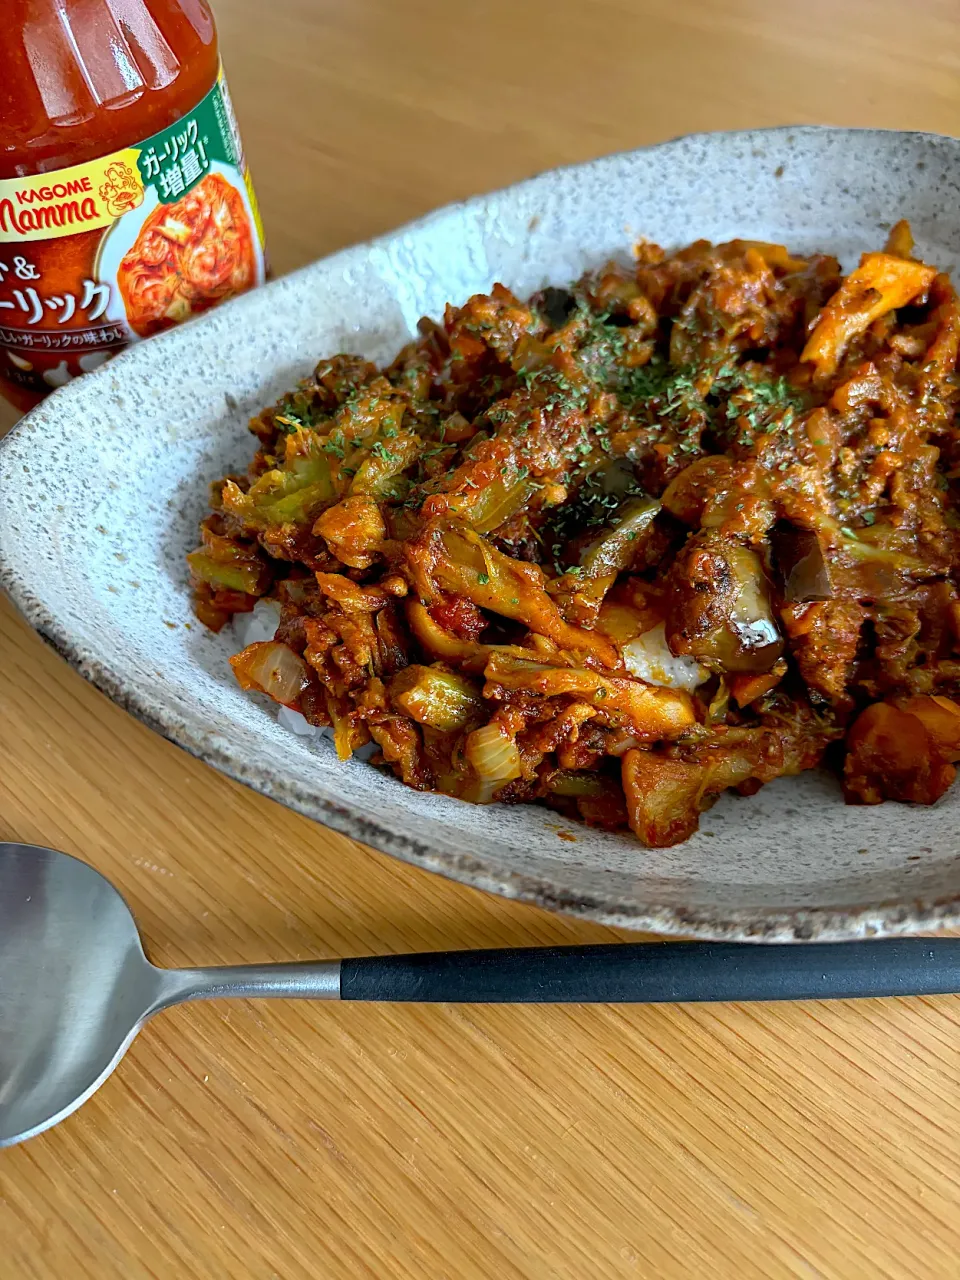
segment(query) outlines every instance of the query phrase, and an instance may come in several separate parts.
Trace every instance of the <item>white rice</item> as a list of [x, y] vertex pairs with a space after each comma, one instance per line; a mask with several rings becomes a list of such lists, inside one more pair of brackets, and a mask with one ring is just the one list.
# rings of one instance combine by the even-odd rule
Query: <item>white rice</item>
[[238, 652], [249, 644], [272, 640], [279, 624], [281, 611], [279, 604], [273, 601], [260, 600], [251, 612], [235, 614], [232, 621], [233, 633], [238, 646]]
[[[252, 643], [273, 640], [280, 618], [280, 606], [274, 601], [259, 601], [252, 612], [235, 614], [232, 623], [233, 633], [236, 643], [236, 653]], [[329, 727], [319, 727], [310, 724], [301, 713], [281, 705], [276, 711], [277, 721], [282, 728], [302, 738], [315, 741], [323, 737], [333, 740], [333, 730]], [[377, 744], [369, 743], [353, 752], [356, 759], [366, 760], [378, 750]]]
[[324, 733], [331, 737], [331, 730], [312, 725], [304, 718], [302, 714], [285, 706], [280, 706], [277, 715], [277, 719], [280, 726], [299, 736], [310, 739], [319, 737]]
[[667, 644], [664, 622], [628, 643], [623, 650], [624, 663], [631, 675], [654, 685], [691, 691], [709, 678], [709, 672], [691, 657], [674, 655]]

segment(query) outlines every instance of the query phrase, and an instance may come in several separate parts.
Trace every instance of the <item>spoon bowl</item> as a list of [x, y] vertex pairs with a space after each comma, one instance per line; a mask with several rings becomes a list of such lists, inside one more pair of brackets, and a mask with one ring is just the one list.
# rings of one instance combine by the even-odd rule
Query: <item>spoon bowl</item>
[[92, 867], [63, 853], [19, 844], [2, 844], [0, 853], [0, 1147], [27, 1138], [65, 1117], [93, 1093], [116, 1066], [147, 1016], [159, 1007], [164, 974], [147, 961], [135, 921], [118, 891]]
[[170, 970], [157, 969], [146, 957], [134, 917], [117, 889], [90, 865], [50, 848], [0, 842], [0, 1148], [22, 1141], [59, 1122], [82, 1104], [110, 1075], [147, 1018], [174, 1003], [221, 995], [277, 995], [338, 998], [340, 962]]

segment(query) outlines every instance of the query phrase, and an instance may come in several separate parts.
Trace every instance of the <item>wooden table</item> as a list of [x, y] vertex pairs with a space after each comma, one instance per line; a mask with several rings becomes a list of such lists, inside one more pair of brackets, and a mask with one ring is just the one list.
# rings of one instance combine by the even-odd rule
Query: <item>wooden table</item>
[[[408, 1277], [412, 1280], [537, 1277], [958, 1277], [960, 1268], [960, 1002], [949, 999], [787, 1007], [474, 1009], [244, 1004], [182, 1008], [150, 1024], [108, 1085], [62, 1127], [0, 1156], [0, 1276], [49, 1280]], [[693, 130], [810, 121], [958, 131], [960, 26], [955, 0], [812, 0], [801, 8], [781, 0], [491, 0], [467, 7], [434, 0], [219, 0], [222, 46], [279, 273], [435, 206], [551, 166]], [[485, 896], [389, 860], [238, 787], [151, 734], [88, 687], [0, 603], [0, 838], [53, 844], [87, 858], [117, 881], [139, 916], [150, 952], [161, 963], [227, 963], [420, 948], [611, 940], [616, 934]]]

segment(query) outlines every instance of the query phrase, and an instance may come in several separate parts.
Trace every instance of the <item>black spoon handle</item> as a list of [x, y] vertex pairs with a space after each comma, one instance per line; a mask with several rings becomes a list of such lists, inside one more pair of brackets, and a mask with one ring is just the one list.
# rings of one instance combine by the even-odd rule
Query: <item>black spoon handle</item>
[[946, 994], [960, 991], [960, 940], [916, 938], [831, 944], [648, 943], [444, 952], [349, 959], [341, 963], [340, 998], [346, 1000], [414, 1002], [513, 1003], [640, 1003], [823, 999]]

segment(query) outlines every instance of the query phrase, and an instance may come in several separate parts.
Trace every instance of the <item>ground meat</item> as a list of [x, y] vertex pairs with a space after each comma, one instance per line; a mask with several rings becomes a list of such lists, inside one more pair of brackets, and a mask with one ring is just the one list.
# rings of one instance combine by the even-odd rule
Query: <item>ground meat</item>
[[771, 780], [832, 761], [846, 735], [843, 788], [850, 803], [934, 802], [952, 782], [960, 739], [960, 541], [956, 481], [960, 443], [955, 417], [960, 305], [948, 277], [914, 258], [908, 227], [897, 225], [884, 252], [868, 252], [844, 280], [834, 259], [755, 241], [696, 242], [672, 254], [644, 243], [632, 264], [601, 264], [567, 289], [545, 288], [526, 301], [500, 284], [418, 325], [418, 335], [381, 371], [358, 356], [336, 355], [250, 424], [258, 443], [248, 474], [218, 481], [191, 565], [199, 617], [215, 630], [266, 596], [284, 605], [278, 633], [234, 658], [237, 679], [331, 728], [341, 757], [374, 741], [381, 761], [408, 785], [479, 803], [547, 803], [566, 815], [662, 846], [691, 836], [703, 809], [729, 788], [746, 797]]

